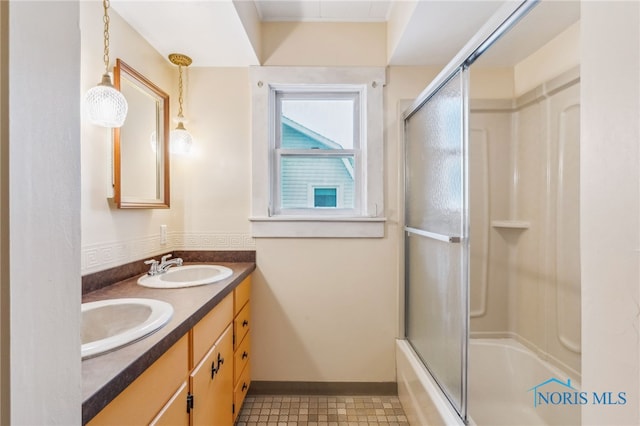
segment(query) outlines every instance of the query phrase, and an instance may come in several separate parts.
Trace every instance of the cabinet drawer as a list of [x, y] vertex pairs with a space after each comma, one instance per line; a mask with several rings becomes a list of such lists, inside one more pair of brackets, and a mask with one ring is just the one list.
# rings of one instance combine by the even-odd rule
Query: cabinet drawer
[[87, 424], [92, 425], [148, 424], [171, 398], [180, 385], [188, 375], [188, 335], [185, 335], [168, 350]]
[[236, 385], [234, 392], [233, 406], [234, 408], [233, 412], [234, 418], [234, 422], [237, 417], [241, 409], [244, 399], [246, 396], [251, 383], [250, 368], [250, 364], [248, 364], [242, 373], [240, 379]]
[[247, 303], [234, 320], [235, 344], [236, 349], [241, 343], [248, 332], [250, 328], [251, 312], [250, 307], [250, 303]]
[[234, 293], [235, 300], [234, 305], [234, 314], [237, 314], [248, 301], [249, 301], [251, 289], [251, 276], [248, 276], [242, 283], [235, 288]]
[[234, 384], [237, 383], [240, 377], [246, 366], [250, 361], [251, 356], [250, 337], [252, 336], [248, 333], [242, 341], [240, 345], [236, 350], [234, 357]]
[[219, 337], [231, 322], [233, 317], [233, 294], [229, 294], [212, 310], [193, 327], [193, 334], [191, 366], [195, 366], [209, 350], [213, 344]]
[[162, 409], [158, 415], [151, 421], [150, 426], [189, 426], [189, 415], [186, 408], [187, 399], [189, 387], [185, 381], [182, 385], [170, 400]]

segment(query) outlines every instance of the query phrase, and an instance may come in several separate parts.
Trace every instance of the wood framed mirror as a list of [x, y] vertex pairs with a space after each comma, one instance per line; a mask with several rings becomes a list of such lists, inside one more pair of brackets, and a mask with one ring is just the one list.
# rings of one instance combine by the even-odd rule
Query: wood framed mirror
[[128, 114], [123, 126], [113, 130], [114, 144], [113, 170], [114, 202], [118, 208], [170, 208], [169, 129], [169, 95], [141, 74], [118, 58], [114, 70], [114, 86], [122, 92], [128, 103]]

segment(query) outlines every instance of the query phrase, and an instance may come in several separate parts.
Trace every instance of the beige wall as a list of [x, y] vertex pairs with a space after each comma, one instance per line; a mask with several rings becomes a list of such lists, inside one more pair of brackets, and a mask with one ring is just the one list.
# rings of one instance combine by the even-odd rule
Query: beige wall
[[417, 5], [417, 1], [413, 0], [407, 0], [400, 2], [396, 2], [391, 9], [388, 21], [387, 22], [387, 35], [386, 39], [387, 47], [387, 59], [391, 58], [398, 44], [399, 43]]
[[386, 23], [321, 23], [265, 22], [262, 26], [262, 64], [266, 66], [276, 65], [315, 66], [386, 66]]
[[180, 218], [185, 235], [234, 235], [249, 240], [249, 210], [251, 190], [250, 186], [251, 168], [250, 143], [251, 111], [248, 68], [193, 68], [188, 70], [189, 80], [188, 107], [190, 112], [187, 127], [194, 138], [193, 154], [188, 156], [173, 156], [173, 161], [180, 179], [173, 182], [174, 197], [180, 202], [174, 211]]
[[513, 99], [515, 95], [514, 80], [515, 82], [514, 68], [506, 67], [483, 67], [475, 65], [469, 68], [470, 77], [470, 99]]
[[581, 160], [581, 220], [583, 356], [583, 389], [596, 391], [627, 392], [627, 403], [622, 406], [583, 406], [584, 425], [640, 424], [640, 352], [638, 304], [640, 297], [640, 139], [640, 4], [636, 2], [585, 2], [581, 5], [582, 125]]
[[[112, 179], [112, 153], [111, 130], [93, 125], [83, 118], [81, 123], [82, 155], [82, 273], [85, 274], [145, 258], [166, 250], [159, 242], [160, 224], [166, 224], [170, 233], [179, 229], [180, 197], [172, 197], [172, 208], [168, 210], [123, 210], [112, 207], [107, 199]], [[175, 99], [173, 88], [177, 85], [177, 71], [166, 59], [162, 57], [112, 9], [110, 9], [110, 68], [119, 57]], [[102, 6], [100, 2], [84, 1], [80, 3], [81, 56], [81, 94], [99, 82], [101, 76], [104, 72]], [[180, 169], [172, 166], [172, 185], [180, 185]], [[174, 117], [177, 108], [171, 108], [171, 112]]]
[[519, 96], [554, 77], [579, 65], [580, 63], [580, 23], [579, 20], [538, 50], [514, 66], [514, 75], [515, 95]]

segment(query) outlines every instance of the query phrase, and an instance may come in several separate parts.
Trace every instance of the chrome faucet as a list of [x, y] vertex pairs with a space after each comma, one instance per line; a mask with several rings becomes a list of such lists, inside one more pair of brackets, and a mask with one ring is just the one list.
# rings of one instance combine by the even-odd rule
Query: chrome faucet
[[175, 265], [180, 266], [182, 266], [183, 262], [183, 258], [177, 258], [170, 260], [166, 260], [171, 257], [172, 257], [172, 254], [168, 254], [164, 256], [162, 256], [160, 265], [157, 267], [158, 271], [158, 273], [164, 273], [171, 267]]
[[161, 257], [161, 263], [154, 259], [150, 259], [144, 262], [145, 264], [150, 265], [150, 269], [147, 273], [147, 275], [153, 276], [165, 273], [171, 267], [175, 265], [182, 266], [184, 260], [180, 258], [170, 260], [166, 260], [172, 256], [172, 254], [168, 254]]

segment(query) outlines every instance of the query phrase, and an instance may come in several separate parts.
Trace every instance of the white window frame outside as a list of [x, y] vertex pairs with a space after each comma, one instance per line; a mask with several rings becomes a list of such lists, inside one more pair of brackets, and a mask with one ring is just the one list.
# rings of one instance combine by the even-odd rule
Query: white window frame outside
[[[384, 137], [383, 91], [385, 81], [385, 69], [381, 67], [250, 67], [252, 118], [252, 190], [251, 221], [253, 237], [319, 237], [374, 238], [383, 237], [385, 224], [383, 195], [384, 173], [383, 145]], [[316, 88], [341, 88], [352, 91], [355, 87], [360, 91], [361, 109], [360, 136], [361, 191], [359, 208], [351, 212], [338, 212], [333, 209], [310, 209], [294, 214], [290, 212], [276, 212], [273, 208], [273, 173], [278, 171], [274, 159], [274, 145], [276, 128], [274, 107], [276, 91], [288, 87], [309, 90]]]
[[[336, 208], [341, 209], [344, 203], [344, 191], [342, 185], [338, 184], [333, 185], [331, 184], [308, 184], [308, 204], [309, 208], [320, 209], [325, 209], [329, 211], [333, 210]], [[315, 189], [336, 189], [336, 207], [321, 207], [315, 206]]]

